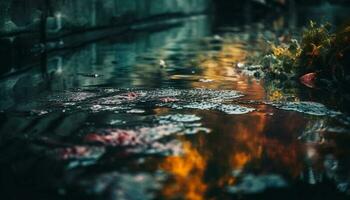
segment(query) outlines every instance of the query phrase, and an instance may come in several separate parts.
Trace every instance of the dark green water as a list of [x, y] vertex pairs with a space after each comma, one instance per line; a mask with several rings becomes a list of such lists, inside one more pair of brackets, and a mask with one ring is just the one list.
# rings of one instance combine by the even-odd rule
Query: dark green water
[[63, 53], [55, 53], [43, 57], [41, 65], [26, 72], [0, 81], [0, 120], [0, 187], [5, 199], [185, 199], [193, 200], [226, 199], [348, 199], [350, 175], [349, 142], [350, 121], [347, 98], [338, 96], [338, 92], [311, 90], [295, 82], [267, 81], [260, 80], [239, 71], [235, 65], [244, 62], [246, 56], [263, 50], [262, 40], [277, 38], [285, 34], [286, 30], [298, 33], [300, 25], [292, 18], [280, 18], [264, 23], [246, 21], [239, 25], [226, 25], [214, 26], [210, 18], [201, 16], [189, 19], [180, 26], [131, 34], [121, 37], [114, 37]]

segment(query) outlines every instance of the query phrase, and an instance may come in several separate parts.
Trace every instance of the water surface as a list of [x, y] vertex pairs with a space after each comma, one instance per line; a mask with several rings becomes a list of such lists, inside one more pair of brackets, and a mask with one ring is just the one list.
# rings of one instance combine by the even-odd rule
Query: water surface
[[13, 76], [1, 81], [0, 122], [0, 184], [5, 196], [34, 199], [185, 199], [193, 200], [208, 199], [345, 199], [349, 198], [349, 138], [350, 118], [347, 114], [347, 103], [327, 91], [310, 90], [296, 82], [289, 83], [277, 80], [265, 81], [241, 72], [236, 66], [244, 62], [247, 56], [263, 50], [263, 40], [281, 37], [288, 29], [293, 33], [299, 27], [290, 27], [283, 17], [266, 24], [252, 22], [242, 25], [213, 27], [211, 18], [200, 16], [191, 18], [180, 26], [109, 38], [68, 52], [58, 52], [43, 58], [41, 65], [17, 76]]

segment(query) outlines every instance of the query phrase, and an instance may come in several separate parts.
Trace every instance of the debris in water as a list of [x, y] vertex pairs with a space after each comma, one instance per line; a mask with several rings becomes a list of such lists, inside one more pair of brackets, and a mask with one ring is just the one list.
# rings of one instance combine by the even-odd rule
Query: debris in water
[[317, 74], [315, 73], [310, 73], [306, 74], [300, 77], [300, 82], [306, 86], [310, 88], [315, 88], [315, 83]]

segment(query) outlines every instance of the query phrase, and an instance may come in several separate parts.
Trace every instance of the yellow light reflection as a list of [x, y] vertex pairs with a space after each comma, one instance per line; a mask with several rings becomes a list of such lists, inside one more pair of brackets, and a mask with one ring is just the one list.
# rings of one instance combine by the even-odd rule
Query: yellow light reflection
[[190, 142], [184, 142], [183, 145], [184, 154], [181, 156], [173, 156], [167, 157], [163, 163], [161, 163], [160, 168], [166, 171], [174, 176], [175, 181], [169, 186], [165, 187], [162, 192], [164, 196], [169, 197], [175, 197], [178, 195], [183, 195], [184, 199], [191, 200], [202, 200], [205, 192], [207, 188], [207, 186], [203, 180], [204, 171], [206, 167], [206, 159], [194, 148], [192, 146]]
[[[273, 116], [265, 113], [273, 112], [271, 108], [262, 104], [257, 112], [249, 113], [248, 115], [227, 117], [206, 112], [204, 120], [208, 123], [219, 123], [218, 127], [223, 131], [221, 134], [230, 136], [229, 140], [225, 139], [216, 139], [213, 141], [206, 140], [202, 141], [200, 151], [192, 146], [190, 142], [184, 141], [183, 150], [185, 152], [183, 156], [171, 156], [166, 158], [160, 165], [161, 169], [174, 176], [174, 180], [168, 183], [163, 189], [162, 194], [168, 198], [173, 199], [177, 197], [190, 200], [200, 200], [205, 199], [205, 194], [209, 183], [204, 182], [204, 173], [208, 163], [214, 160], [217, 165], [226, 170], [217, 178], [216, 183], [209, 182], [220, 187], [236, 184], [236, 178], [232, 176], [232, 170], [244, 171], [248, 164], [255, 163], [259, 164], [262, 160], [267, 158], [287, 168], [294, 177], [300, 173], [301, 167], [297, 157], [299, 151], [296, 142], [291, 144], [283, 144], [280, 140], [267, 137], [266, 132], [273, 120]], [[198, 55], [196, 58], [200, 64], [201, 69], [200, 74], [183, 76], [174, 74], [173, 79], [188, 79], [192, 80], [192, 87], [196, 88], [201, 87], [215, 89], [228, 89], [237, 90], [249, 95], [249, 99], [265, 99], [266, 97], [271, 100], [278, 100], [283, 99], [283, 93], [275, 91], [271, 94], [267, 94], [261, 83], [255, 80], [240, 74], [234, 69], [234, 63], [243, 62], [247, 56], [247, 51], [243, 49], [239, 43], [235, 44], [231, 42], [223, 43], [221, 52], [212, 52], [205, 55]], [[295, 118], [294, 116], [290, 116], [283, 121], [284, 132], [292, 133], [300, 124], [296, 121], [292, 123], [286, 119]], [[194, 81], [201, 78], [211, 79], [211, 82]], [[223, 146], [219, 147], [210, 143], [217, 143]]]

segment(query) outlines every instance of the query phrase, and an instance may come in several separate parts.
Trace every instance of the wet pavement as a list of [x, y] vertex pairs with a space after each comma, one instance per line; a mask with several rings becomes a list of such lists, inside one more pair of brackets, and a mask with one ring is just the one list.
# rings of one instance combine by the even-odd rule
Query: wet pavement
[[286, 29], [297, 33], [284, 18], [278, 18], [270, 24], [252, 22], [240, 25], [214, 27], [212, 19], [206, 16], [192, 17], [180, 26], [114, 37], [76, 49], [44, 55], [40, 66], [1, 81], [0, 118], [0, 180], [2, 193], [9, 199], [27, 198], [32, 199], [192, 199], [348, 199], [350, 194], [350, 147], [350, 119], [347, 102], [335, 92], [311, 90], [298, 83], [259, 79], [253, 74], [242, 73], [236, 66], [244, 62], [247, 56], [263, 50], [263, 40], [282, 36]]

